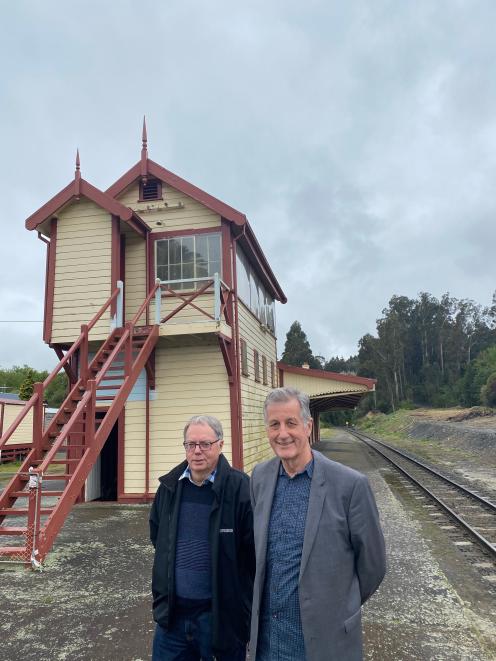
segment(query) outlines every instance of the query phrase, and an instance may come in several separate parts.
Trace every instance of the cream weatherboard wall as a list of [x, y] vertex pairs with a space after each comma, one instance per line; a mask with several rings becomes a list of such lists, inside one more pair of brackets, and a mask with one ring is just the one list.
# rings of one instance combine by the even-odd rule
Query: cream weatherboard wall
[[[146, 240], [130, 228], [125, 224], [121, 222], [121, 232], [125, 238], [125, 289], [124, 293], [125, 305], [125, 316], [126, 320], [130, 320], [134, 315], [147, 296], [146, 286], [147, 282], [146, 257]], [[139, 323], [145, 324], [144, 314]]]
[[[150, 493], [154, 492], [158, 485], [158, 477], [167, 472], [185, 458], [182, 434], [185, 423], [193, 414], [211, 414], [220, 419], [224, 429], [224, 454], [231, 462], [231, 426], [229, 387], [225, 365], [216, 338], [200, 342], [185, 340], [183, 346], [175, 346], [165, 338], [160, 338], [156, 351], [156, 385], [155, 398], [150, 403]], [[125, 493], [143, 493], [145, 489], [145, 451], [144, 402], [128, 402], [126, 406], [125, 423]]]
[[[238, 306], [239, 330], [240, 338], [247, 343], [248, 376], [241, 375], [241, 398], [243, 441], [243, 456], [244, 470], [249, 473], [257, 463], [272, 456], [272, 451], [267, 440], [263, 418], [263, 404], [266, 396], [272, 388], [271, 379], [271, 362], [274, 363], [274, 372], [277, 379], [276, 360], [276, 339], [270, 331], [264, 329], [258, 320], [240, 300]], [[260, 382], [255, 382], [254, 348], [259, 352], [259, 364]], [[263, 385], [262, 356], [267, 358], [267, 384]]]
[[[32, 442], [33, 416], [33, 410], [31, 409], [6, 443], [6, 448], [10, 445], [30, 445]], [[22, 411], [25, 403], [19, 404], [0, 403], [0, 407], [3, 407], [3, 424], [2, 433], [6, 432], [14, 420]]]
[[175, 231], [221, 227], [221, 220], [220, 216], [203, 205], [170, 186], [163, 184], [162, 191], [162, 200], [156, 200], [145, 202], [139, 202], [139, 184], [135, 183], [131, 186], [118, 197], [118, 201], [136, 211], [139, 215], [149, 226], [153, 232]]
[[[111, 216], [92, 202], [83, 198], [72, 203], [58, 214], [52, 333], [51, 341], [55, 343], [72, 342], [80, 335], [80, 326], [89, 322], [109, 297], [111, 292]], [[108, 336], [110, 325], [110, 312], [107, 311], [91, 332], [90, 339], [102, 339]]]

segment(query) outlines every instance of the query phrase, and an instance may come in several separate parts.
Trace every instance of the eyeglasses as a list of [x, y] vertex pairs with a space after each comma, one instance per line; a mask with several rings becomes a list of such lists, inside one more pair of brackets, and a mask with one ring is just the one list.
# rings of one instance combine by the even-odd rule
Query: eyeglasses
[[198, 447], [203, 451], [210, 450], [213, 444], [221, 440], [222, 439], [217, 439], [214, 441], [200, 441], [198, 442], [186, 441], [182, 444], [187, 451], [194, 451]]

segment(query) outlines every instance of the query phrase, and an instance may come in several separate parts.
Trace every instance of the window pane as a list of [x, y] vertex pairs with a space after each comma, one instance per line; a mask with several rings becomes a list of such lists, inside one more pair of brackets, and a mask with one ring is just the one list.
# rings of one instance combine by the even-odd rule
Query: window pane
[[171, 264], [179, 264], [181, 260], [181, 251], [180, 240], [176, 239], [169, 239], [169, 260]]
[[157, 258], [157, 267], [162, 266], [166, 266], [168, 263], [168, 240], [157, 241], [156, 260]]
[[158, 266], [157, 269], [157, 276], [160, 280], [164, 281], [168, 280], [168, 270], [167, 266]]
[[170, 280], [177, 280], [181, 279], [181, 267], [180, 263], [175, 265], [171, 265], [170, 268]]
[[209, 261], [213, 261], [220, 262], [220, 235], [214, 236], [208, 236], [208, 245], [209, 253], [208, 257]]
[[194, 263], [194, 237], [182, 237], [182, 262]]
[[205, 259], [197, 259], [196, 266], [196, 277], [207, 277], [208, 275], [208, 265]]
[[[194, 278], [194, 264], [192, 263], [187, 263], [182, 265], [182, 279], [190, 279]], [[193, 283], [189, 283], [188, 282], [189, 286], [193, 286]]]
[[201, 259], [206, 262], [208, 261], [208, 243], [207, 236], [203, 235], [197, 235], [196, 238], [196, 243], [195, 248], [197, 260]]
[[209, 276], [213, 276], [216, 272], [217, 273], [221, 276], [220, 267], [220, 262], [209, 262], [208, 273]]

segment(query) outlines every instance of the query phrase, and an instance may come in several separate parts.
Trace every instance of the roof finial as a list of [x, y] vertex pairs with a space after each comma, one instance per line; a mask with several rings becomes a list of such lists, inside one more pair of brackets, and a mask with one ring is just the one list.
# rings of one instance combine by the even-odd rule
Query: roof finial
[[75, 181], [74, 194], [76, 198], [79, 198], [80, 192], [81, 172], [80, 174], [80, 159], [79, 150], [77, 147], [76, 160], [75, 177]]
[[148, 164], [147, 137], [146, 122], [146, 118], [144, 115], [143, 120], [142, 140], [141, 161], [141, 175], [143, 183], [147, 184], [146, 183], [148, 172]]

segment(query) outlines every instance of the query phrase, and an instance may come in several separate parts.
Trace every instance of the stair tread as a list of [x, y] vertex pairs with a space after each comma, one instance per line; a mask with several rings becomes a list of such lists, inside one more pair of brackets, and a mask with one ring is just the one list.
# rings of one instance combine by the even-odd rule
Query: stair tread
[[[24, 516], [28, 514], [29, 510], [23, 507], [24, 508], [4, 508], [0, 509], [0, 516]], [[48, 508], [43, 506], [40, 510], [40, 514], [48, 514], [53, 511], [53, 507]], [[1, 525], [0, 528], [1, 531]]]
[[[56, 497], [60, 496], [65, 492], [61, 491], [51, 491], [42, 489], [41, 494], [42, 497]], [[9, 494], [10, 497], [20, 498], [21, 497], [29, 497], [29, 491], [14, 491]]]
[[0, 535], [12, 535], [12, 536], [25, 534], [27, 531], [27, 527], [20, 527], [4, 526], [0, 525]]

